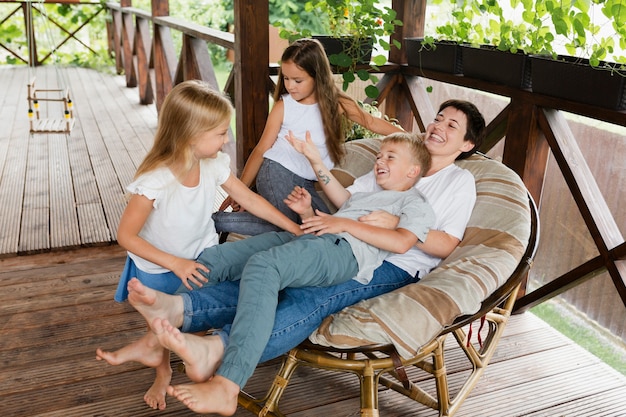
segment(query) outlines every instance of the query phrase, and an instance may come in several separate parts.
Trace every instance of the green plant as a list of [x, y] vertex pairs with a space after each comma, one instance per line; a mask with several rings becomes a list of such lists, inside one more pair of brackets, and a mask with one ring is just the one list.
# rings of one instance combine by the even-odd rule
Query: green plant
[[281, 28], [280, 33], [281, 38], [291, 41], [306, 37], [311, 37], [315, 34], [322, 34], [342, 39], [350, 39], [344, 45], [344, 50], [339, 53], [330, 55], [329, 60], [332, 65], [342, 69], [343, 85], [344, 92], [351, 83], [358, 79], [371, 82], [365, 89], [367, 97], [376, 98], [379, 92], [374, 84], [379, 80], [370, 70], [379, 71], [379, 67], [387, 62], [387, 57], [379, 53], [372, 56], [369, 68], [358, 67], [359, 54], [354, 52], [364, 43], [370, 42], [374, 50], [379, 49], [389, 51], [393, 46], [399, 49], [402, 44], [396, 40], [389, 44], [388, 38], [402, 22], [396, 18], [396, 11], [388, 7], [381, 7], [378, 0], [308, 0], [304, 6], [305, 16], [310, 19], [312, 15], [318, 18], [308, 26], [302, 24], [302, 13], [293, 13], [286, 21], [274, 23], [277, 27]]
[[[503, 51], [550, 55], [554, 57], [559, 53], [588, 59], [591, 66], [600, 66], [606, 59], [619, 64], [626, 64], [626, 56], [622, 55], [626, 48], [626, 0], [510, 0], [507, 8], [502, 7], [504, 3], [493, 0], [463, 0], [462, 2], [452, 1], [454, 8], [451, 14], [452, 18], [435, 29], [436, 35], [427, 36], [430, 43], [436, 38], [468, 43], [474, 46], [485, 44], [492, 45]], [[441, 4], [445, 0], [434, 0], [434, 4]]]

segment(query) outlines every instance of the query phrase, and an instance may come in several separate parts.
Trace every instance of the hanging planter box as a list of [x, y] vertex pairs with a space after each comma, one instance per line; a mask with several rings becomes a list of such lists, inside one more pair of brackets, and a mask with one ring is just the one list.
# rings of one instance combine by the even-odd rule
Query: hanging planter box
[[451, 41], [435, 41], [434, 45], [423, 45], [423, 38], [405, 38], [405, 46], [408, 65], [424, 69], [453, 74], [459, 74], [463, 73], [463, 64], [459, 44]]
[[346, 36], [336, 37], [324, 35], [314, 35], [313, 38], [319, 40], [331, 62], [333, 65], [333, 59], [331, 58], [333, 55], [337, 56], [343, 52], [345, 52], [351, 60], [357, 62], [355, 63], [366, 65], [370, 63], [372, 54], [373, 46], [372, 39], [363, 39], [357, 46], [355, 39], [350, 36]]
[[558, 56], [556, 60], [549, 56], [531, 55], [533, 71], [532, 76], [532, 86], [533, 92], [561, 98], [600, 107], [618, 110], [626, 109], [626, 70], [617, 71], [609, 69], [607, 64], [603, 62], [596, 68], [589, 66], [589, 60], [567, 56]]
[[465, 77], [474, 78], [518, 88], [530, 88], [531, 84], [531, 65], [529, 57], [522, 52], [514, 53], [499, 50], [492, 46], [484, 45], [479, 48], [463, 45], [461, 48], [463, 59], [463, 72]]

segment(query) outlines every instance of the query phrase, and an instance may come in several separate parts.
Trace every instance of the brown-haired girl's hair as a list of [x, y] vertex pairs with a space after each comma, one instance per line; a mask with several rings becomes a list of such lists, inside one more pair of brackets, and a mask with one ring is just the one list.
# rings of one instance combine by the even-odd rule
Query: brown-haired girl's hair
[[232, 118], [233, 106], [228, 98], [215, 90], [206, 83], [198, 80], [189, 80], [176, 85], [166, 97], [160, 110], [157, 130], [152, 147], [138, 168], [134, 178], [160, 167], [180, 164], [190, 170], [193, 160], [193, 155], [190, 143], [197, 135], [215, 128]]
[[[315, 81], [314, 89], [323, 123], [324, 131], [326, 138], [326, 146], [332, 161], [336, 164], [340, 163], [345, 154], [344, 142], [345, 138], [343, 124], [343, 118], [346, 112], [338, 112], [338, 107], [345, 109], [342, 103], [346, 100], [355, 102], [351, 97], [341, 91], [335, 83], [329, 61], [320, 42], [314, 39], [305, 38], [294, 41], [284, 51], [281, 57], [281, 63], [290, 61], [310, 75]], [[278, 80], [274, 94], [274, 102], [278, 101], [287, 91], [284, 84], [284, 76], [280, 70]]]

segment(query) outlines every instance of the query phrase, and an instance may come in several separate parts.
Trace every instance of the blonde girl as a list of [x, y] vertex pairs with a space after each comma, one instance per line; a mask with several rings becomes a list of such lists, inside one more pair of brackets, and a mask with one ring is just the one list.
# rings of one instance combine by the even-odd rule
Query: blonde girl
[[[291, 221], [263, 198], [254, 193], [231, 173], [229, 156], [219, 151], [228, 139], [228, 131], [233, 110], [230, 100], [201, 81], [186, 81], [173, 88], [166, 98], [160, 111], [159, 122], [153, 146], [137, 170], [134, 180], [127, 188], [131, 196], [120, 221], [117, 237], [118, 243], [127, 250], [128, 256], [114, 299], [120, 303], [128, 298], [127, 283], [135, 276], [147, 286], [171, 294], [179, 290], [186, 291], [202, 286], [206, 281], [199, 271], [209, 271], [195, 260], [203, 249], [218, 244], [218, 237], [211, 215], [215, 200], [217, 187], [221, 186], [227, 193], [245, 204], [254, 214], [296, 234], [302, 234], [297, 224]], [[165, 408], [165, 389], [171, 377], [168, 354], [157, 369], [157, 379], [144, 398], [152, 408]], [[134, 353], [133, 344], [112, 353], [97, 351], [98, 358], [116, 363]]]
[[[319, 41], [311, 39], [300, 39], [289, 45], [282, 54], [277, 86], [274, 92], [274, 103], [261, 138], [248, 159], [240, 178], [249, 187], [256, 180], [256, 191], [296, 223], [300, 219], [283, 201], [296, 185], [305, 188], [313, 196], [313, 208], [328, 212], [327, 206], [315, 191], [316, 176], [306, 158], [293, 149], [286, 138], [290, 131], [297, 137], [305, 137], [307, 130], [314, 140], [324, 163], [331, 168], [341, 160], [345, 152], [343, 144], [345, 140], [343, 126], [346, 120], [351, 120], [378, 134], [386, 135], [402, 130], [383, 119], [374, 117], [362, 109], [356, 101], [341, 91], [335, 83], [328, 59]], [[244, 211], [250, 208], [231, 195], [222, 206], [222, 210], [232, 205], [233, 212], [218, 212], [214, 214], [217, 232], [234, 232], [253, 235], [278, 228]]]

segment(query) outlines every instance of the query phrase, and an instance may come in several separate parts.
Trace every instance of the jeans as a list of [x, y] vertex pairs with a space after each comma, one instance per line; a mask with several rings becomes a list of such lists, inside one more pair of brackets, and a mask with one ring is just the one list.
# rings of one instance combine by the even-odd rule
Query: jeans
[[[403, 270], [386, 261], [375, 270], [372, 280], [366, 286], [353, 280], [329, 287], [286, 288], [279, 293], [279, 300], [271, 336], [258, 362], [264, 362], [275, 358], [287, 352], [302, 342], [320, 325], [324, 318], [362, 300], [377, 296], [418, 281], [419, 277], [413, 277]], [[184, 305], [183, 324], [181, 328], [182, 332], [198, 332], [213, 328], [222, 330], [218, 332], [227, 345], [227, 337], [236, 312], [239, 292], [239, 281], [225, 281], [212, 286], [207, 286], [181, 295]]]
[[351, 280], [359, 271], [351, 246], [346, 240], [337, 235], [329, 234], [318, 236], [308, 234], [297, 237], [288, 232], [271, 232], [208, 248], [198, 257], [198, 261], [209, 269], [210, 273], [202, 273], [213, 283], [227, 280], [232, 281], [241, 280], [237, 311], [222, 362], [217, 373], [243, 387], [253, 372], [271, 335], [277, 307], [279, 291], [287, 287], [330, 286]]
[[[305, 179], [297, 175], [276, 162], [268, 159], [264, 159], [257, 176], [256, 183], [257, 192], [280, 211], [296, 223], [300, 223], [299, 215], [291, 210], [283, 201], [291, 192], [296, 185], [306, 189], [312, 195], [312, 207], [329, 214], [328, 207], [315, 189], [315, 181]], [[229, 232], [247, 235], [255, 235], [271, 231], [277, 231], [281, 229], [266, 221], [255, 216], [248, 211], [238, 212], [227, 212], [219, 211], [213, 214], [216, 229], [218, 233]]]

